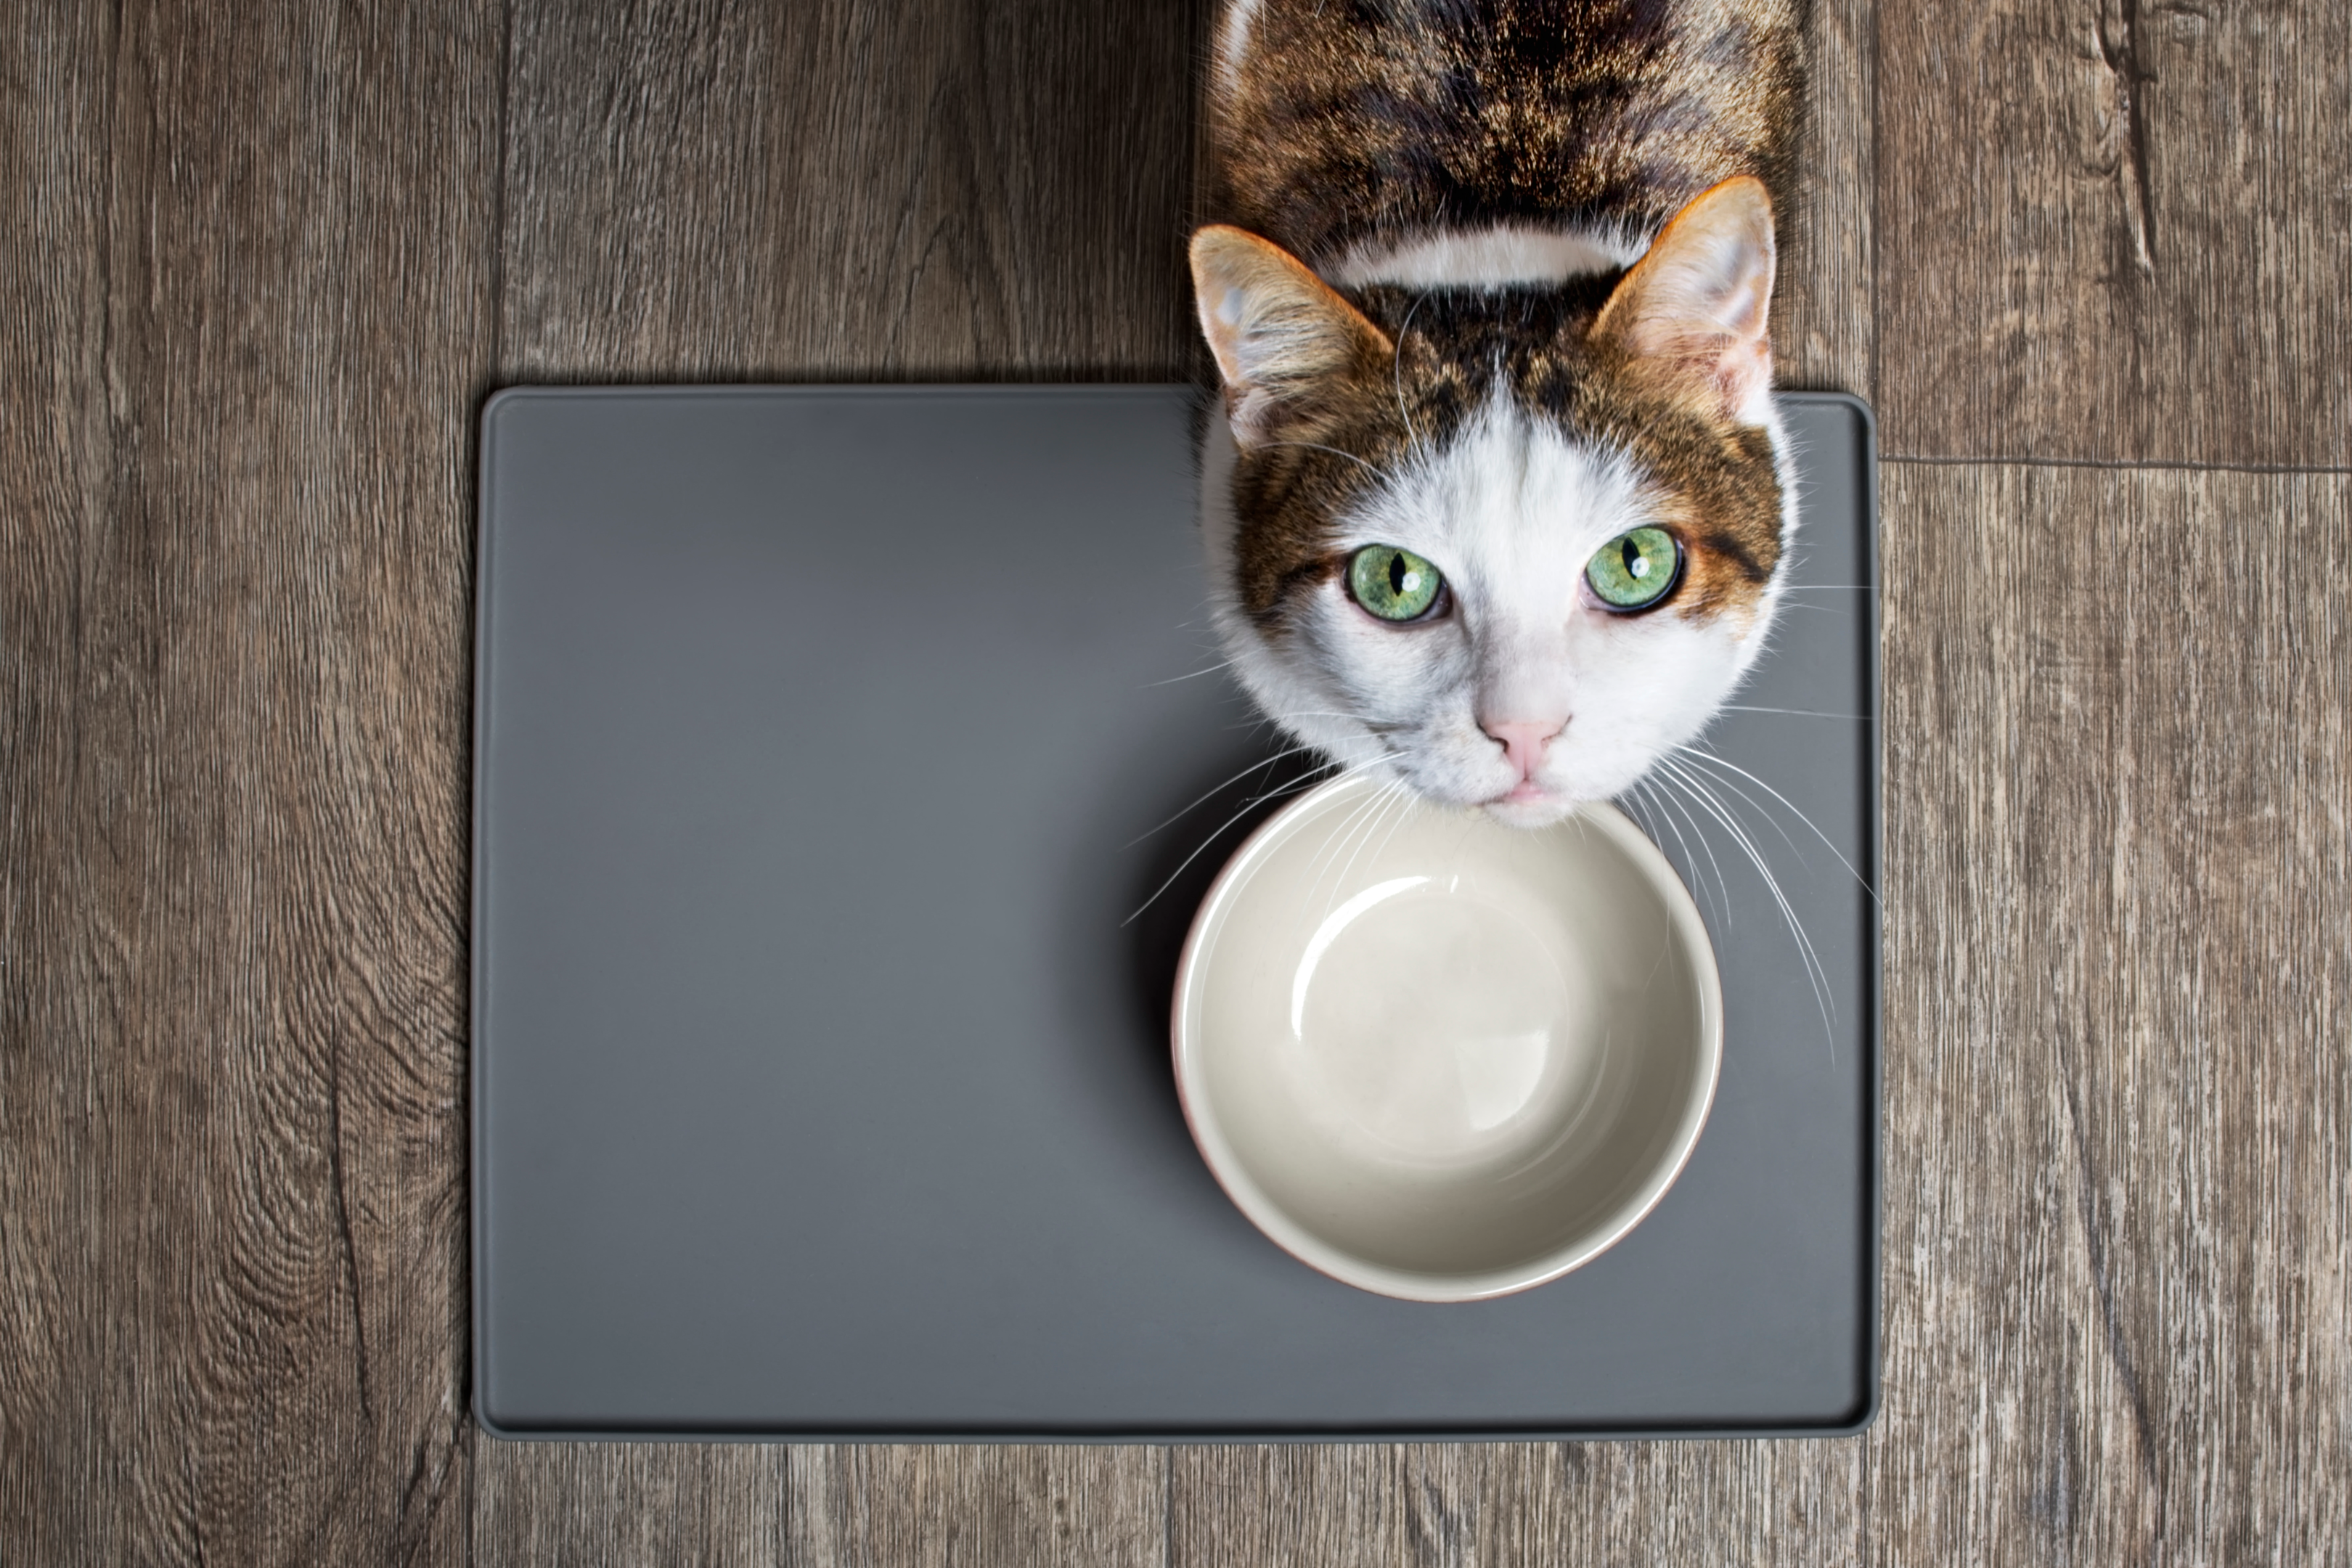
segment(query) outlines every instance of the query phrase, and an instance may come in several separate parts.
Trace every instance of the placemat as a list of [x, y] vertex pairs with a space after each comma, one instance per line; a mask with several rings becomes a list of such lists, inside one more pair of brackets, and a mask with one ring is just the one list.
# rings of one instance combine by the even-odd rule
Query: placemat
[[1826, 395], [1787, 398], [1807, 488], [1794, 589], [1762, 666], [1706, 740], [1714, 799], [1629, 802], [1682, 870], [1711, 924], [1725, 982], [1726, 1062], [1711, 1121], [1682, 1179], [1641, 1227], [1585, 1269], [1524, 1295], [1473, 1305], [1411, 1305], [1340, 1286], [1282, 1254], [1223, 1198], [1184, 1133], [1167, 1064], [1168, 986], [1192, 906], [1286, 773], [1266, 731], [1216, 665], [1196, 536], [1190, 387], [514, 388], [483, 414], [477, 704], [472, 1173], [476, 1415], [494, 1434], [1138, 1440], [1532, 1436], [1853, 1430], [1876, 1403], [1877, 796], [1872, 426], [1859, 403]]

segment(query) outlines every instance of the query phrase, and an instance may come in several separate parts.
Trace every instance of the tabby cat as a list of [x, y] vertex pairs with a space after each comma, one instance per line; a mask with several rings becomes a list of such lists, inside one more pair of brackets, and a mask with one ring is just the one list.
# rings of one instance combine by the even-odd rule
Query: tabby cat
[[1209, 90], [1212, 216], [1190, 244], [1200, 321], [1222, 377], [1224, 417], [1210, 421], [1202, 493], [1219, 631], [1236, 672], [1272, 719], [1334, 761], [1525, 826], [1556, 821], [1580, 802], [1617, 795], [1709, 721], [1754, 659], [1773, 620], [1797, 514], [1789, 448], [1772, 403], [1768, 311], [1775, 266], [1774, 192], [1785, 198], [1802, 80], [1795, 0], [1230, 0], [1214, 39]]

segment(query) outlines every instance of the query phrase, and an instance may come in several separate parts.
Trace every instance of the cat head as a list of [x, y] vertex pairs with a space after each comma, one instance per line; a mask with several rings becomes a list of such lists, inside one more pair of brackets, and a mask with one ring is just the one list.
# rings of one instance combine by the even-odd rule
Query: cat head
[[1205, 227], [1191, 246], [1200, 318], [1223, 377], [1224, 411], [1206, 442], [1202, 508], [1221, 633], [1237, 673], [1272, 719], [1341, 763], [1392, 776], [1424, 796], [1535, 826], [1622, 790], [1711, 719], [1754, 658], [1770, 622], [1795, 510], [1787, 456], [1771, 401], [1767, 313], [1774, 263], [1770, 202], [1759, 182], [1738, 178], [1691, 202], [1629, 270], [1529, 287], [1358, 288], [1346, 299], [1278, 247], [1236, 228]]

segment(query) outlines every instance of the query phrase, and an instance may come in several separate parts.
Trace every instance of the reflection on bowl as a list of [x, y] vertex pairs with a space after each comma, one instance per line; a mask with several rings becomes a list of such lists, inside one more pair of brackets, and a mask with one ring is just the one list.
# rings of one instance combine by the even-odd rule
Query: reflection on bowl
[[1360, 1289], [1424, 1301], [1472, 1300], [1525, 1289], [1578, 1268], [1620, 1239], [1658, 1202], [1683, 1167], [1705, 1121], [1721, 1062], [1720, 990], [1713, 956], [1696, 907], [1663, 855], [1614, 807], [1592, 805], [1556, 826], [1529, 833], [1342, 779], [1311, 792], [1265, 824], [1227, 866], [1197, 914], [1178, 973], [1173, 1024], [1176, 1078], [1194, 1141], [1228, 1195], [1273, 1240], [1313, 1267]]

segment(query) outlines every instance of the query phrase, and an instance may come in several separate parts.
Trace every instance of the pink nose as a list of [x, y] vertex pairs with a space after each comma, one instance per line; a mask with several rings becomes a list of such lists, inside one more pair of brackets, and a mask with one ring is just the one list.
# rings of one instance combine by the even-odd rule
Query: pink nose
[[1566, 728], [1566, 720], [1555, 721], [1482, 721], [1481, 729], [1505, 748], [1507, 758], [1523, 780], [1531, 780], [1543, 762], [1549, 743]]

